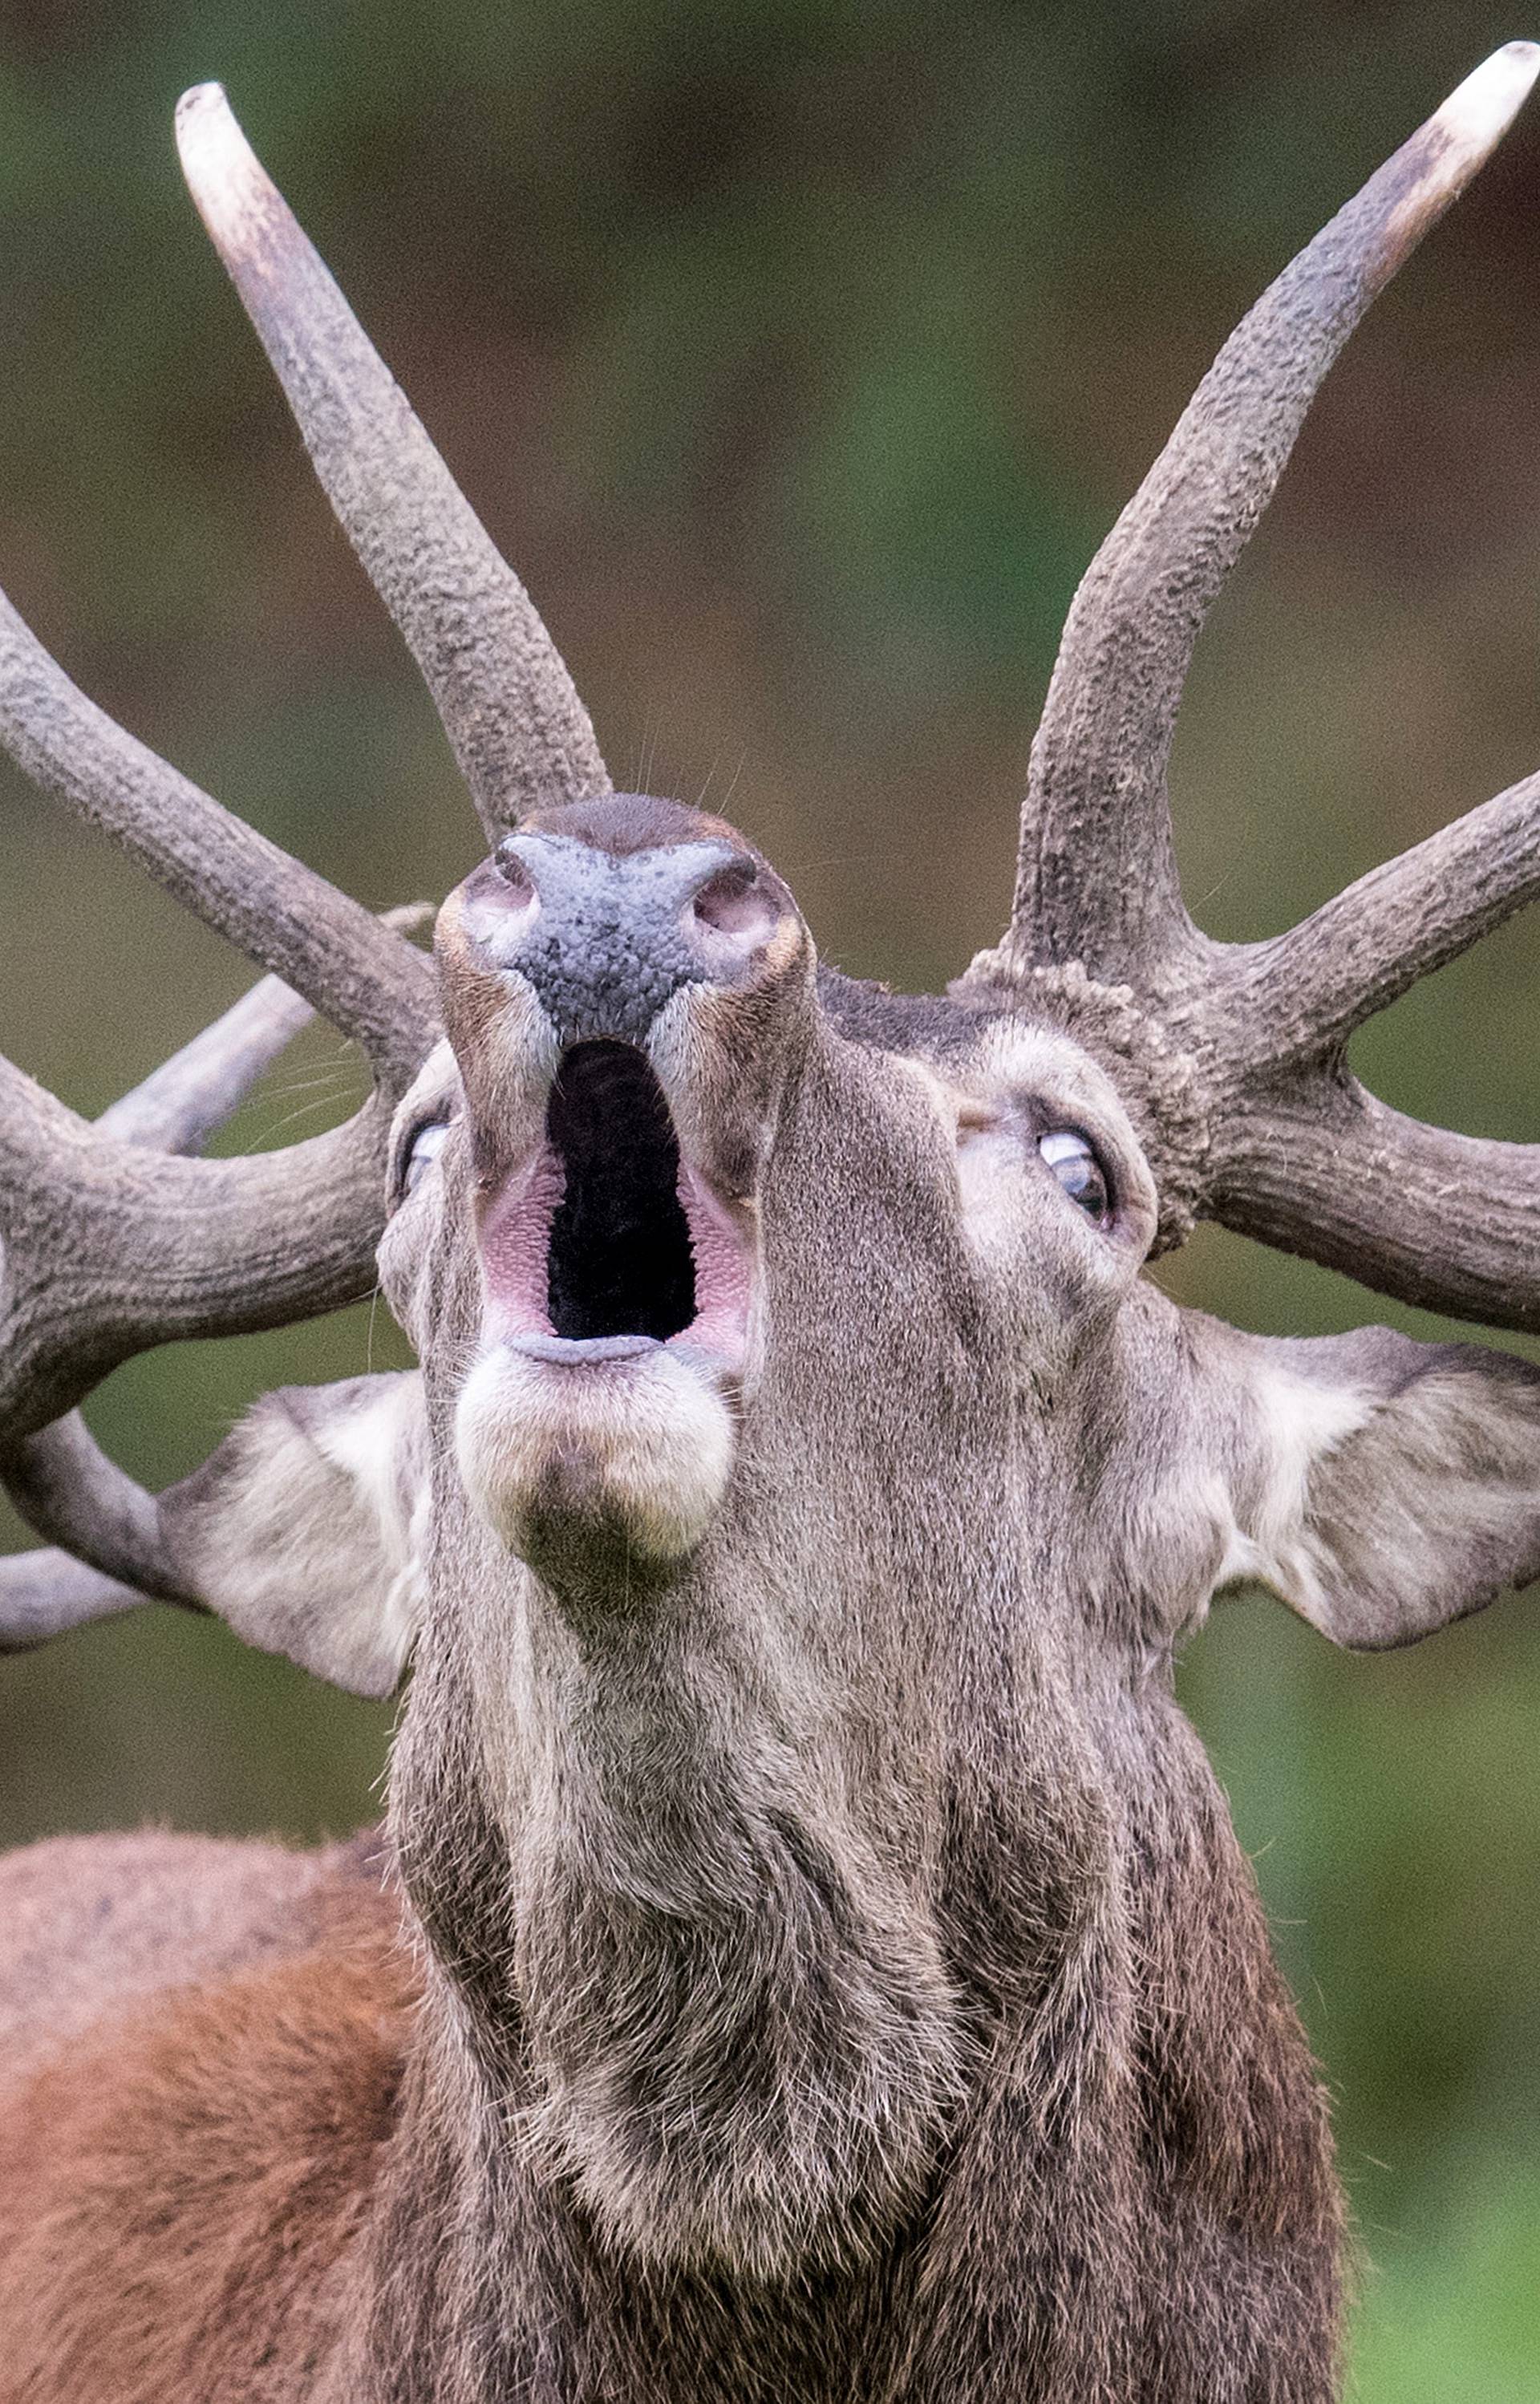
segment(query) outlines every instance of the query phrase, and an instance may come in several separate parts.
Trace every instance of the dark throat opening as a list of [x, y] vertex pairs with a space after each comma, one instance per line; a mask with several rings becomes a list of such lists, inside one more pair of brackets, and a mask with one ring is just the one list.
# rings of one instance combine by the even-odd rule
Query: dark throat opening
[[548, 1105], [547, 1134], [565, 1169], [565, 1192], [553, 1218], [548, 1259], [548, 1310], [554, 1335], [571, 1341], [633, 1334], [665, 1340], [690, 1325], [696, 1314], [695, 1283], [688, 1224], [678, 1193], [680, 1156], [670, 1113], [655, 1075], [639, 1050], [619, 1042], [591, 1041], [573, 1046], [562, 1058]]

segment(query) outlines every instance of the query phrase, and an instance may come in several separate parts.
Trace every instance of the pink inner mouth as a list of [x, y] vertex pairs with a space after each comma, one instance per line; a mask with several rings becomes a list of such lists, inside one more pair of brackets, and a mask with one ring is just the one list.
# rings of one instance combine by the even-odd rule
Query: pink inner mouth
[[751, 1287], [750, 1245], [729, 1208], [680, 1152], [664, 1096], [644, 1055], [631, 1045], [591, 1041], [565, 1055], [548, 1111], [546, 1139], [533, 1156], [509, 1174], [481, 1212], [479, 1236], [490, 1335], [539, 1358], [571, 1366], [628, 1360], [662, 1348], [706, 1358], [713, 1367], [734, 1374], [743, 1367]]

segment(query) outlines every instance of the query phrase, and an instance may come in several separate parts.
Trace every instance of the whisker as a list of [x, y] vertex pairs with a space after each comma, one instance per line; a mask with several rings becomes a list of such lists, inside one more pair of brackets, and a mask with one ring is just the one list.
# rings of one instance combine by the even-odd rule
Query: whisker
[[646, 789], [654, 713], [651, 706], [644, 715], [643, 726], [636, 755], [636, 764], [634, 774], [634, 790], [643, 792]]
[[328, 1071], [310, 1077], [295, 1077], [263, 1089], [267, 1098], [286, 1099], [297, 1094], [322, 1091], [341, 1094], [349, 1081], [341, 1071]]
[[278, 1134], [306, 1117], [325, 1109], [333, 1097], [326, 1095], [319, 1095], [264, 1126], [261, 1133], [269, 1137]]
[[745, 750], [740, 756], [739, 761], [720, 806], [722, 813], [726, 811], [747, 762], [748, 754]]

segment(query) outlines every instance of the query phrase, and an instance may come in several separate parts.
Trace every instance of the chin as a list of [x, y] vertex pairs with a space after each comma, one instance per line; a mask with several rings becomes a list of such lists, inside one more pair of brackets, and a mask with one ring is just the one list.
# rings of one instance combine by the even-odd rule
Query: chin
[[488, 1344], [467, 1380], [457, 1406], [455, 1428], [459, 1471], [470, 1499], [504, 1544], [540, 1572], [560, 1560], [620, 1557], [662, 1571], [690, 1555], [721, 1507], [733, 1466], [736, 1430], [730, 1382], [707, 1358], [644, 1338], [620, 1337], [576, 1343], [537, 1335]]

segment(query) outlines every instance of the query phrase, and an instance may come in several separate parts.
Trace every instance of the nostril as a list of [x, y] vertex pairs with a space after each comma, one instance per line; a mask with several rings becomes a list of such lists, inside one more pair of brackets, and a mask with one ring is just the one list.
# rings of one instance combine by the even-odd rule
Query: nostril
[[505, 841], [494, 854], [494, 864], [500, 879], [510, 889], [511, 898], [520, 902], [529, 902], [535, 895], [535, 885], [528, 868], [510, 841]]
[[755, 864], [748, 860], [736, 860], [714, 872], [694, 896], [693, 912], [698, 922], [716, 932], [734, 937], [764, 940], [773, 929], [778, 915], [777, 906], [763, 886]]

